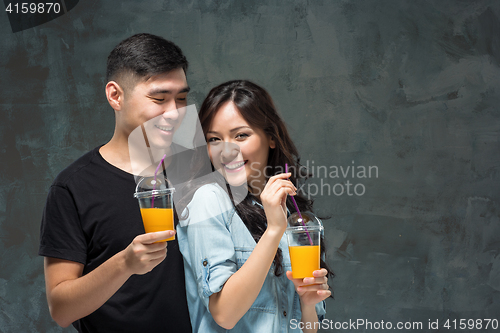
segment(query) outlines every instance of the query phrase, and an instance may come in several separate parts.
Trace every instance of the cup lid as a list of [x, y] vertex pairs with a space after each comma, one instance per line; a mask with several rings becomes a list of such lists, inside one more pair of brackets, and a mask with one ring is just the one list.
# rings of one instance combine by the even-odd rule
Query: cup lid
[[324, 229], [320, 219], [317, 218], [313, 213], [305, 211], [306, 212], [301, 212], [302, 218], [300, 216], [297, 212], [293, 213], [289, 216], [287, 220], [288, 224], [287, 230], [296, 230], [298, 231], [308, 229]]
[[157, 175], [156, 180], [154, 176], [143, 177], [138, 181], [134, 195], [134, 197], [138, 198], [142, 198], [150, 196], [168, 194], [175, 192], [175, 188], [171, 186], [171, 183], [165, 177]]
[[169, 189], [151, 190], [149, 191], [135, 192], [134, 195], [135, 198], [144, 198], [161, 195], [172, 194], [174, 191], [175, 193], [175, 188], [167, 188]]

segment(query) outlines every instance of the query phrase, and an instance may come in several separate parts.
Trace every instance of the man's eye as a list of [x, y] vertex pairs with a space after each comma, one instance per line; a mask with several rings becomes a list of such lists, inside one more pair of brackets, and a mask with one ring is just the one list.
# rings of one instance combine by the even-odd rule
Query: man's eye
[[184, 101], [187, 99], [185, 98], [178, 98], [179, 101]]
[[165, 100], [163, 99], [153, 98], [153, 100], [161, 102]]

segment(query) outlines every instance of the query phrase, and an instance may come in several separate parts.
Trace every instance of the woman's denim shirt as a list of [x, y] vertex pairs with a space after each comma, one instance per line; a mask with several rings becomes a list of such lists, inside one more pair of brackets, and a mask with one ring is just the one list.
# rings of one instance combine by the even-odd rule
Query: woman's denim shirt
[[[255, 247], [256, 243], [240, 217], [236, 214], [234, 206], [226, 192], [218, 184], [208, 184], [199, 188], [187, 208], [188, 212], [187, 218], [181, 221], [177, 228], [178, 243], [184, 259], [187, 298], [193, 332], [225, 332], [229, 331], [219, 326], [213, 319], [209, 311], [209, 296], [220, 291], [227, 279], [243, 265]], [[297, 327], [301, 317], [300, 301], [293, 284], [284, 274], [278, 277], [274, 275], [274, 265], [269, 271], [261, 290], [248, 312], [242, 317], [231, 331], [242, 333], [289, 332], [303, 332]], [[285, 234], [279, 244], [283, 254], [284, 271], [291, 270], [290, 259]], [[320, 321], [324, 317], [325, 311], [324, 301], [315, 306]]]

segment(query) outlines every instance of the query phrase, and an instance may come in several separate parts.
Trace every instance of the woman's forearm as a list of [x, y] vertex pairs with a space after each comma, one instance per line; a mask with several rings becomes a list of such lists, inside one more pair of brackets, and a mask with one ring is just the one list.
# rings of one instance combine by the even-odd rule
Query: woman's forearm
[[[302, 316], [301, 320], [304, 324], [304, 327], [303, 332], [306, 333], [316, 333], [317, 331], [317, 326], [316, 322], [318, 322], [318, 317], [316, 311], [315, 305], [304, 305], [301, 301], [301, 308]], [[310, 327], [309, 329], [306, 327]], [[306, 324], [309, 323], [311, 324]]]
[[283, 234], [282, 230], [271, 230], [267, 229], [262, 236], [244, 265], [227, 280], [221, 291], [210, 296], [209, 305], [209, 309], [215, 321], [222, 327], [229, 329], [233, 328], [236, 324], [250, 308], [257, 297], [263, 285], [275, 256], [280, 241]]

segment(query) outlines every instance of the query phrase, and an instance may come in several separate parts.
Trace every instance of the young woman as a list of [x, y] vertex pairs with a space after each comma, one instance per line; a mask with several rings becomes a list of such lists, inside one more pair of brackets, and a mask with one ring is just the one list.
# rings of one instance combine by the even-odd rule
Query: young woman
[[[313, 277], [301, 279], [292, 279], [290, 261], [285, 233], [287, 225], [287, 213], [296, 211], [287, 196], [294, 195], [301, 211], [312, 210], [312, 203], [296, 192], [295, 183], [304, 176], [293, 173], [283, 173], [285, 162], [295, 171], [299, 170], [297, 151], [268, 93], [262, 88], [248, 81], [230, 81], [213, 88], [203, 103], [199, 113], [200, 122], [207, 142], [210, 161], [220, 179], [198, 187], [184, 213], [177, 229], [180, 249], [184, 257], [188, 305], [194, 332], [225, 332], [232, 329], [240, 333], [291, 332], [302, 332], [300, 327], [310, 327], [303, 332], [315, 332], [325, 312], [324, 300], [331, 295], [327, 282], [328, 275], [332, 274], [322, 260], [322, 269], [313, 272]], [[235, 200], [243, 188], [248, 194]]]

